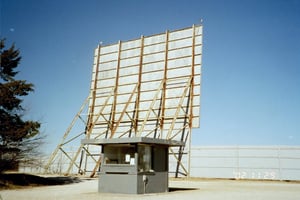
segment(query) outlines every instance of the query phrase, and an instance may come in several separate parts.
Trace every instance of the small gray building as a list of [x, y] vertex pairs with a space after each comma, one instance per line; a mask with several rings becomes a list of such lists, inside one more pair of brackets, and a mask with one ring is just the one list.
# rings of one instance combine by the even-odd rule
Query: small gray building
[[101, 163], [99, 175], [99, 182], [98, 191], [105, 193], [117, 193], [138, 194], [151, 193], [168, 192], [168, 177], [169, 159], [168, 148], [172, 146], [181, 146], [185, 144], [183, 142], [161, 139], [141, 137], [134, 137], [130, 138], [95, 139], [86, 139], [82, 140], [82, 144], [89, 144], [100, 145], [102, 146]]

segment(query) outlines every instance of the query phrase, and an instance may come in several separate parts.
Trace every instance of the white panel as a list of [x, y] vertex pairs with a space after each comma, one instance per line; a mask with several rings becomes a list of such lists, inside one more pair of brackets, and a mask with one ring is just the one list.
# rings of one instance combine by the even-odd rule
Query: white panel
[[102, 109], [102, 113], [110, 113], [111, 111], [111, 106], [107, 106], [103, 109], [102, 107], [98, 106], [99, 107], [95, 107], [94, 109], [94, 113], [97, 117], [97, 115]]
[[197, 64], [201, 64], [202, 58], [202, 56], [200, 55], [196, 55], [194, 61], [195, 66]]
[[[200, 107], [199, 106], [195, 106], [193, 110], [194, 112], [193, 113], [195, 117], [201, 116], [200, 115]], [[198, 103], [198, 105], [199, 105], [199, 104]]]
[[[182, 89], [180, 88], [172, 88], [174, 89], [170, 89], [166, 91], [166, 96], [169, 98], [173, 98], [177, 97], [177, 99], [180, 99], [183, 94], [184, 90], [182, 87]], [[174, 101], [174, 99], [169, 99], [169, 101]]]
[[195, 39], [195, 45], [198, 46], [202, 46], [202, 36], [196, 36]]
[[[172, 116], [166, 116], [168, 117], [172, 117], [172, 119], [168, 120], [170, 119], [165, 119], [164, 129], [168, 132], [171, 128], [173, 120], [175, 116], [174, 115]], [[174, 134], [181, 130], [182, 130], [182, 125], [178, 123], [175, 123], [174, 126], [175, 131], [173, 132], [173, 136], [175, 135]], [[178, 119], [175, 121], [179, 122], [183, 122], [183, 119]], [[179, 134], [179, 139], [181, 136], [181, 134]], [[176, 136], [174, 137], [175, 138], [176, 138]]]
[[115, 70], [117, 65], [117, 60], [115, 60], [113, 61], [108, 62], [101, 64], [99, 64], [99, 71], [109, 70], [113, 70], [111, 69]]
[[168, 78], [178, 77], [179, 75], [182, 76], [191, 76], [191, 67], [187, 68], [187, 67], [185, 68], [178, 68], [171, 70], [168, 71]]
[[115, 79], [105, 79], [107, 80], [102, 80], [97, 82], [97, 88], [104, 87], [114, 86], [115, 84]]
[[135, 92], [134, 90], [136, 86], [136, 81], [135, 84], [128, 85], [126, 84], [127, 85], [122, 85], [118, 86], [118, 92], [119, 94], [130, 93]]
[[98, 56], [96, 55], [95, 54], [94, 59], [93, 65], [94, 63], [93, 68], [94, 70], [97, 63]]
[[[197, 96], [195, 96], [193, 100], [194, 106], [199, 106], [200, 104], [200, 98]], [[200, 90], [197, 91], [198, 94], [195, 95], [199, 95], [200, 94]], [[194, 114], [198, 114], [200, 113], [196, 113]], [[194, 93], [195, 93], [195, 92], [194, 91]]]
[[[194, 78], [194, 83], [195, 85], [200, 85], [201, 84], [201, 76], [197, 77]], [[199, 86], [200, 87], [200, 86]], [[199, 88], [200, 89], [200, 88]]]
[[139, 116], [143, 119], [146, 117], [147, 113], [146, 111], [140, 111], [139, 114]]
[[158, 52], [165, 51], [166, 45], [165, 43], [161, 43], [157, 44], [149, 46], [144, 47], [143, 52], [144, 56], [146, 54], [154, 53]]
[[200, 120], [199, 122], [200, 118], [198, 117], [194, 117], [192, 121], [193, 127], [194, 128], [199, 128], [200, 126]]
[[169, 42], [168, 47], [169, 50], [180, 48], [187, 47], [191, 47], [192, 45], [192, 40], [193, 42], [192, 38], [185, 38], [187, 39], [178, 40]]
[[169, 34], [169, 40], [174, 40], [187, 37], [191, 37], [193, 34], [193, 29], [185, 29], [183, 30], [172, 32]]
[[[159, 62], [154, 63], [156, 64], [151, 63], [149, 64], [144, 64], [142, 70], [143, 73], [151, 71], [164, 70], [165, 64], [165, 62], [163, 61]], [[163, 73], [162, 71], [161, 73]]]
[[[113, 96], [111, 96], [111, 91], [105, 90], [107, 91], [103, 90], [103, 92], [97, 92], [96, 95], [95, 101], [96, 103], [94, 104], [101, 106], [99, 105], [103, 104], [110, 96], [112, 97], [107, 101], [109, 102], [113, 100], [113, 98], [112, 98]], [[110, 88], [109, 88], [107, 89], [112, 89]]]
[[116, 76], [116, 70], [111, 70], [107, 71], [102, 71], [98, 73], [98, 79], [102, 79], [113, 78]]
[[169, 109], [167, 110], [165, 110], [165, 117], [168, 117], [173, 116], [171, 117], [175, 116], [173, 117], [177, 116], [174, 114], [176, 114], [176, 110], [174, 108], [173, 110]]
[[95, 79], [96, 74], [93, 72], [92, 74], [92, 78], [91, 82], [93, 83]]
[[124, 68], [125, 67], [121, 68], [120, 69], [120, 76], [131, 75], [138, 75], [139, 70], [139, 66], [135, 65], [137, 66], [133, 66]]
[[121, 59], [126, 58], [139, 56], [140, 54], [140, 50], [141, 52], [140, 48], [134, 48], [136, 49], [132, 49], [124, 51], [121, 52]]
[[134, 40], [125, 42], [122, 42], [121, 47], [122, 50], [136, 48], [141, 46], [141, 41], [139, 38], [138, 40]]
[[146, 55], [143, 57], [143, 62], [146, 63], [160, 61], [165, 59], [165, 54], [163, 51], [162, 53], [158, 53]]
[[100, 63], [107, 62], [108, 61], [117, 60], [118, 58], [118, 52], [114, 53], [113, 53], [102, 55], [100, 57]]
[[133, 83], [137, 83], [138, 79], [138, 76], [128, 76], [124, 77], [119, 77], [119, 84], [121, 85]]
[[[129, 99], [131, 95], [132, 94], [121, 94], [123, 95], [118, 95], [117, 100], [118, 103], [126, 103]], [[120, 106], [125, 106], [123, 105], [119, 104], [121, 105], [117, 105]]]
[[169, 51], [168, 55], [168, 59], [178, 58], [186, 56], [190, 56], [191, 58], [192, 52], [192, 48], [180, 48], [182, 49], [178, 49], [170, 51]]
[[[198, 75], [201, 73], [201, 65], [194, 65], [194, 73]], [[201, 77], [199, 76], [194, 77], [199, 79]]]
[[154, 81], [152, 82], [150, 83], [152, 84], [146, 84], [142, 83], [141, 86], [141, 92], [150, 90], [154, 90], [156, 91], [159, 87], [161, 83], [161, 81]]
[[117, 52], [119, 48], [119, 45], [117, 44], [113, 45], [112, 45], [100, 47], [100, 54], [105, 54], [113, 52]]
[[196, 54], [202, 54], [202, 45], [198, 46], [195, 46], [195, 51], [194, 49], [195, 53]]
[[94, 58], [97, 57], [98, 57], [98, 47], [94, 49]]
[[159, 71], [158, 72], [154, 72], [150, 73], [142, 74], [142, 80], [145, 81], [156, 80], [161, 79], [163, 78], [163, 74]]
[[[201, 102], [201, 101], [200, 97], [202, 93], [201, 94], [200, 85], [194, 85], [194, 102], [196, 97], [198, 100], [197, 101]], [[196, 103], [194, 106], [198, 106], [199, 107], [201, 103], [197, 105]]]
[[150, 44], [152, 45], [153, 44], [161, 43], [165, 42], [165, 34], [162, 34], [153, 36], [145, 37], [144, 40], [144, 45], [146, 46]]
[[120, 62], [120, 67], [130, 66], [135, 65], [139, 65], [140, 61], [140, 58], [138, 57], [134, 57], [132, 58], [126, 59], [122, 59]]
[[203, 27], [201, 26], [195, 26], [195, 34], [198, 35], [202, 35], [203, 29]]
[[189, 57], [184, 58], [171, 60], [168, 61], [168, 66], [169, 70], [170, 68], [174, 68], [184, 66], [193, 64], [192, 63], [192, 59]]
[[[148, 100], [149, 101], [153, 101], [151, 100], [155, 97], [156, 91], [150, 91], [146, 92], [143, 92], [143, 95], [141, 95], [140, 100], [143, 101]], [[141, 109], [144, 109], [144, 107], [141, 107]], [[145, 109], [148, 109], [148, 107], [145, 107]], [[142, 103], [141, 101], [140, 103]]]

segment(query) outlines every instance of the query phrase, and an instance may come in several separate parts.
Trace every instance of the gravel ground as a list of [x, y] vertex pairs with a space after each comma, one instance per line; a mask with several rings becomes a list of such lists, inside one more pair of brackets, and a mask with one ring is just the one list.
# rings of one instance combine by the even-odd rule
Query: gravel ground
[[88, 180], [84, 178], [82, 182], [65, 185], [35, 187], [13, 190], [4, 190], [0, 191], [0, 200], [45, 200], [60, 200], [64, 199], [69, 200], [86, 200], [84, 199], [94, 200], [129, 199], [151, 199], [168, 200], [191, 199], [220, 200], [261, 200], [300, 200], [300, 183], [269, 181], [254, 181], [216, 180], [171, 180], [169, 184], [171, 191], [172, 192], [166, 193], [139, 195], [117, 194], [101, 194], [97, 192], [98, 181], [96, 179]]

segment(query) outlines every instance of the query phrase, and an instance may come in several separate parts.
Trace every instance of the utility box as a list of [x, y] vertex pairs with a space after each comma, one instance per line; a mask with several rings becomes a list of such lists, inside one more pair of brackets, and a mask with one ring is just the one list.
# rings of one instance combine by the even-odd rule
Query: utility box
[[155, 193], [168, 192], [168, 179], [169, 157], [168, 150], [170, 146], [180, 146], [184, 144], [181, 142], [161, 139], [157, 139], [142, 137], [133, 137], [131, 138], [96, 139], [91, 140], [87, 139], [81, 141], [84, 144], [94, 144], [102, 146], [101, 165], [99, 175], [99, 182], [98, 191], [102, 193], [121, 193], [134, 194]]

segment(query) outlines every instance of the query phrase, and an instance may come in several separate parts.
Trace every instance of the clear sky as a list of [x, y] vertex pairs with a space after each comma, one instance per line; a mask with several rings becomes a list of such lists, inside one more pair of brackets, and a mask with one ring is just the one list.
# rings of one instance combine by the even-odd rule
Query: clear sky
[[27, 80], [35, 84], [35, 92], [26, 98], [24, 104], [28, 109], [27, 117], [42, 121], [42, 130], [47, 136], [47, 142], [52, 147], [57, 145], [73, 117], [78, 111], [84, 99], [88, 96], [91, 78], [94, 48], [101, 42], [105, 44], [115, 43], [119, 40], [127, 40], [172, 30], [189, 27], [203, 19], [204, 31], [201, 100], [201, 128], [193, 130], [192, 144], [197, 145], [300, 145], [300, 0], [157, 0], [106, 0], [1, 0], [1, 36], [6, 38], [7, 45], [14, 43], [21, 51], [22, 59], [18, 78]]

